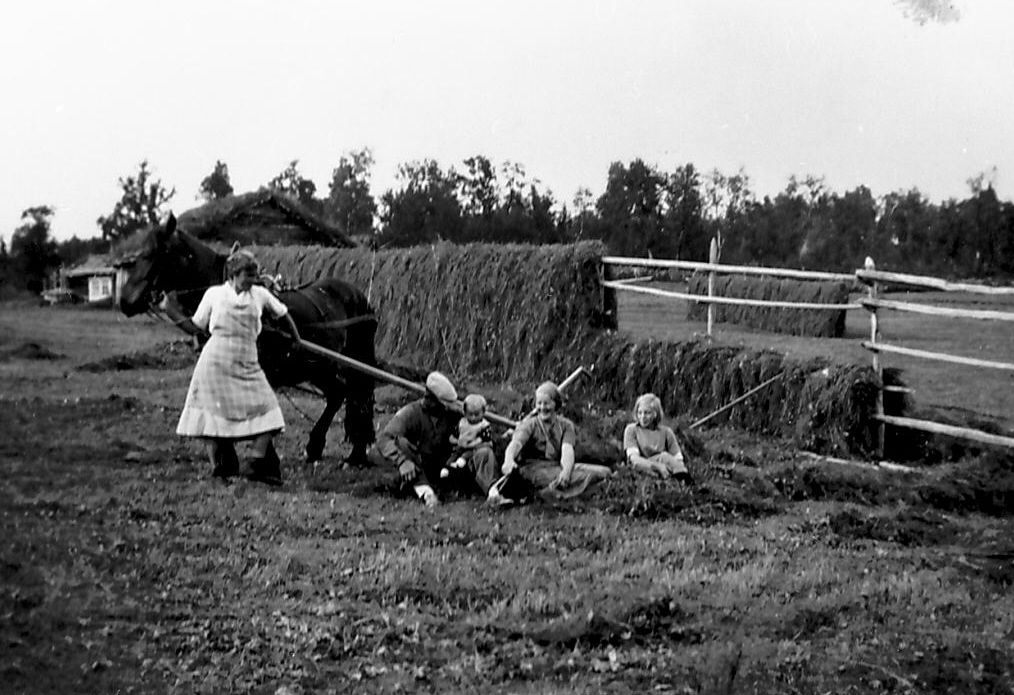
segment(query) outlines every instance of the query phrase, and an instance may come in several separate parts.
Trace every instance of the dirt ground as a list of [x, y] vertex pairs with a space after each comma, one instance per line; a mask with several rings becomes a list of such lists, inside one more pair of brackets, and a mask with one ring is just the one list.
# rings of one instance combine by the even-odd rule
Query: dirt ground
[[[320, 401], [296, 391], [280, 398], [289, 427], [278, 442], [287, 480], [282, 488], [214, 481], [199, 447], [172, 434], [196, 354], [172, 328], [151, 321], [80, 309], [0, 305], [0, 642], [0, 682], [4, 693], [193, 693], [486, 692], [523, 693], [1014, 692], [1014, 462], [1003, 452], [985, 452], [955, 463], [898, 470], [809, 456], [777, 442], [722, 428], [687, 433], [694, 487], [684, 488], [620, 470], [586, 500], [568, 503], [538, 501], [526, 507], [493, 512], [469, 496], [450, 497], [436, 511], [390, 494], [390, 470], [341, 470], [336, 464], [348, 450], [336, 425], [317, 471], [301, 466], [298, 455]], [[380, 426], [411, 395], [387, 386], [378, 390], [376, 421]], [[512, 385], [479, 385], [504, 412], [525, 406]], [[599, 411], [597, 424], [584, 412], [583, 428], [610, 430], [625, 414]]]

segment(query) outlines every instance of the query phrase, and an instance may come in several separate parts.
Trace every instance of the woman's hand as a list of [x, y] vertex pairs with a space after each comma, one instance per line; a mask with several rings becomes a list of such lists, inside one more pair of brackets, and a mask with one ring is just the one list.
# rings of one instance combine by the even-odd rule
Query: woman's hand
[[571, 472], [563, 469], [554, 480], [548, 485], [549, 489], [554, 490], [569, 486], [571, 479]]
[[287, 326], [288, 324], [289, 332], [294, 342], [298, 345], [301, 340], [302, 339], [295, 322], [290, 313], [286, 313], [285, 315]]
[[402, 480], [407, 483], [413, 482], [418, 477], [418, 469], [414, 462], [406, 458], [399, 467], [399, 473]]
[[512, 460], [505, 460], [501, 467], [501, 472], [505, 475], [509, 475], [517, 469], [517, 464]]

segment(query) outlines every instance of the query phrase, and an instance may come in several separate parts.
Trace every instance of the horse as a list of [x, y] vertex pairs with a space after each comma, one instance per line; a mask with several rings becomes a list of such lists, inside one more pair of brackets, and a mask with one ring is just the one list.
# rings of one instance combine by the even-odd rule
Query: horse
[[[358, 467], [368, 466], [367, 450], [375, 438], [373, 423], [374, 377], [314, 355], [293, 345], [291, 339], [269, 316], [258, 339], [259, 362], [273, 389], [310, 384], [320, 391], [326, 402], [325, 408], [312, 428], [304, 450], [306, 463], [313, 465], [320, 460], [330, 425], [344, 401], [346, 407], [344, 426], [346, 438], [353, 446], [345, 464]], [[171, 212], [166, 224], [140, 231], [134, 241], [139, 249], [121, 262], [128, 275], [121, 288], [119, 308], [128, 317], [153, 310], [158, 296], [175, 297], [183, 316], [192, 316], [206, 288], [223, 282], [226, 256], [177, 227], [176, 217]], [[319, 280], [305, 287], [283, 290], [276, 293], [289, 310], [302, 338], [374, 367], [377, 363], [375, 352], [376, 316], [364, 294], [354, 286], [340, 279], [333, 277]]]

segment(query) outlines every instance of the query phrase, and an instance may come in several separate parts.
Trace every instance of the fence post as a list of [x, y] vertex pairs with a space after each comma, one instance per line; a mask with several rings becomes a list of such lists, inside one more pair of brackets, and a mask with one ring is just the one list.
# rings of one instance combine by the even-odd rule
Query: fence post
[[[880, 383], [876, 401], [876, 412], [879, 418], [884, 415], [884, 394], [883, 371], [879, 350], [872, 349], [872, 367]], [[870, 341], [875, 347], [878, 343], [880, 338], [879, 320], [878, 322], [877, 306], [869, 306], [870, 318]], [[885, 441], [885, 424], [882, 420], [878, 420], [877, 435], [877, 453], [878, 459], [882, 459], [884, 455]], [[868, 289], [869, 299], [876, 300], [879, 293], [878, 282], [869, 282]], [[872, 257], [867, 257], [863, 267], [867, 270], [875, 270], [875, 265]]]
[[[709, 338], [712, 336], [714, 317], [714, 303], [709, 301], [707, 307], [707, 334]], [[718, 260], [718, 247], [717, 240], [713, 237], [710, 244], [709, 255], [709, 263], [713, 265], [717, 264]], [[715, 274], [714, 270], [709, 270], [707, 288], [709, 300], [714, 296], [714, 288]]]

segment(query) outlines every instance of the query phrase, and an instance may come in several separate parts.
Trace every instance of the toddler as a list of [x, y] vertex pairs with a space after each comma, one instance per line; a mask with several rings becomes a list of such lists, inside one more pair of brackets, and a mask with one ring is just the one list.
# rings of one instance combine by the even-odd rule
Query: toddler
[[466, 456], [472, 450], [483, 444], [489, 444], [490, 436], [490, 423], [485, 417], [487, 402], [481, 394], [470, 394], [463, 400], [464, 417], [459, 421], [456, 435], [451, 435], [450, 440], [454, 447], [450, 462], [441, 472], [441, 478], [449, 476], [449, 468], [463, 468], [466, 464]]
[[637, 470], [656, 475], [664, 479], [672, 477], [685, 484], [691, 484], [692, 480], [684, 461], [684, 457], [673, 430], [669, 427], [661, 424], [663, 413], [660, 399], [655, 394], [647, 393], [642, 395], [636, 400], [633, 413], [635, 422], [626, 425], [623, 436], [623, 446], [628, 462]]

